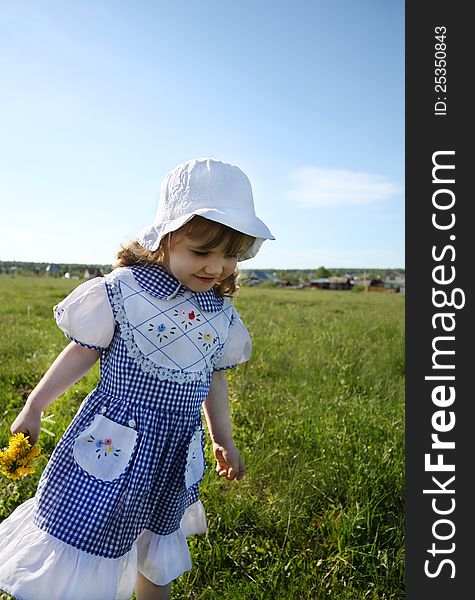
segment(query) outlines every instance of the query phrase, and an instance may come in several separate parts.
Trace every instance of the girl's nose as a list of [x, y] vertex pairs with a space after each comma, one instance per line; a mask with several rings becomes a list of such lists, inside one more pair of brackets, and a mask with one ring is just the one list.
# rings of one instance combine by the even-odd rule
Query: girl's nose
[[223, 265], [221, 260], [218, 258], [213, 258], [215, 259], [210, 259], [206, 264], [205, 269], [204, 269], [206, 273], [207, 274], [211, 276], [218, 276], [222, 273], [223, 269]]

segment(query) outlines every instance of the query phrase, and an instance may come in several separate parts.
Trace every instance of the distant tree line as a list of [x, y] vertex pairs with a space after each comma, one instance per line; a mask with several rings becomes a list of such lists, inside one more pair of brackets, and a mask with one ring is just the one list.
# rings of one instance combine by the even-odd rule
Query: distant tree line
[[108, 273], [112, 269], [112, 265], [88, 264], [54, 263], [42, 262], [11, 261], [0, 261], [0, 273], [15, 274], [29, 276], [50, 276], [63, 277], [67, 272], [72, 277], [84, 278], [86, 271], [92, 272], [99, 271], [103, 273]]

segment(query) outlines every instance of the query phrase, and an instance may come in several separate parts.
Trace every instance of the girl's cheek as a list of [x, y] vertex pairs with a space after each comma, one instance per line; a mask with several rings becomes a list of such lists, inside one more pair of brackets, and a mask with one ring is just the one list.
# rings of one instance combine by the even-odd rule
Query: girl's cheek
[[229, 274], [231, 274], [236, 269], [237, 263], [238, 262], [236, 258], [234, 258], [230, 260], [228, 266]]

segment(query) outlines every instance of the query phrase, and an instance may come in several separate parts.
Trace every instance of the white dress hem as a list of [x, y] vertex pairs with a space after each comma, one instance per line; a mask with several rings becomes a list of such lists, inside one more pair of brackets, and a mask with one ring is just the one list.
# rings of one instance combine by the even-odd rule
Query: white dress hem
[[204, 508], [199, 500], [187, 508], [181, 522], [180, 528], [169, 535], [161, 535], [145, 530], [140, 534], [130, 551], [118, 558], [99, 557], [78, 549], [43, 531], [33, 523], [37, 499], [31, 498], [21, 505], [6, 519], [0, 524], [0, 549], [3, 560], [0, 566], [0, 588], [18, 600], [130, 600], [134, 590], [137, 570], [156, 585], [165, 585], [186, 571], [191, 570], [191, 559], [186, 538], [191, 534], [205, 533], [207, 528]]

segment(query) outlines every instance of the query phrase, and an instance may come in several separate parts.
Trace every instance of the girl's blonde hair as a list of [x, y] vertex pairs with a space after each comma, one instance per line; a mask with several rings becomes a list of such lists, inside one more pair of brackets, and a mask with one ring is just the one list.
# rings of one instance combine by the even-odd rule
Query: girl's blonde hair
[[[201, 237], [206, 240], [202, 246], [202, 250], [210, 250], [225, 242], [224, 252], [230, 256], [239, 256], [245, 254], [255, 242], [255, 238], [235, 230], [227, 226], [196, 215], [177, 231], [190, 238]], [[169, 234], [161, 240], [159, 248], [155, 251], [147, 250], [135, 240], [122, 247], [117, 254], [117, 260], [112, 267], [122, 267], [126, 266], [156, 264], [164, 265], [167, 258]], [[232, 297], [238, 290], [239, 272], [237, 268], [232, 274], [214, 286], [214, 290], [221, 296], [227, 296]]]

